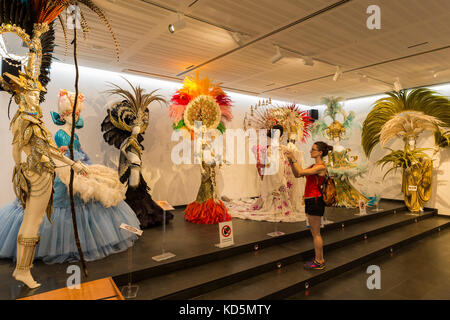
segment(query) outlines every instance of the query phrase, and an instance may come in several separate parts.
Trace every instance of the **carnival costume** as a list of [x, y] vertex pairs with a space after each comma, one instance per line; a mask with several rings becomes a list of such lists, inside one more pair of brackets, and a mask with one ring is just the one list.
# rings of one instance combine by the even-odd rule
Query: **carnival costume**
[[[13, 95], [19, 108], [11, 123], [11, 129], [14, 135], [13, 146], [13, 155], [15, 162], [13, 178], [15, 192], [25, 212], [25, 216], [19, 231], [17, 247], [17, 262], [13, 277], [23, 282], [32, 289], [40, 285], [33, 278], [30, 271], [35, 254], [36, 246], [39, 241], [38, 232], [44, 211], [50, 220], [52, 211], [52, 196], [54, 172], [58, 161], [71, 166], [76, 173], [86, 175], [88, 170], [80, 161], [75, 162], [62, 154], [52, 140], [50, 134], [42, 122], [42, 112], [38, 103], [43, 102], [46, 91], [45, 87], [49, 81], [49, 73], [54, 45], [53, 21], [58, 17], [65, 33], [65, 22], [60, 14], [73, 4], [83, 4], [102, 18], [112, 32], [111, 28], [102, 11], [92, 0], [61, 0], [57, 1], [43, 0], [0, 0], [0, 34], [9, 33], [15, 33], [23, 42], [29, 50], [25, 57], [20, 57], [2, 45], [1, 56], [12, 66], [18, 68], [18, 74], [3, 74], [11, 80], [8, 82], [1, 78], [1, 84], [4, 89]], [[81, 14], [83, 31], [87, 32], [88, 28], [83, 14]], [[22, 151], [27, 154], [26, 162], [22, 162]], [[19, 69], [24, 66], [23, 72]]]
[[196, 150], [196, 163], [201, 164], [201, 184], [195, 201], [189, 204], [185, 210], [185, 219], [190, 222], [202, 224], [212, 224], [232, 220], [225, 205], [218, 197], [216, 189], [216, 170], [222, 166], [222, 159], [213, 152], [211, 144], [215, 137], [221, 134], [226, 130], [225, 123], [232, 120], [231, 100], [221, 88], [207, 77], [200, 79], [198, 72], [193, 80], [187, 76], [183, 82], [183, 86], [172, 98], [172, 104], [169, 109], [169, 115], [173, 122], [173, 130], [182, 130], [189, 139], [201, 139], [200, 150]]
[[[126, 99], [116, 103], [108, 109], [108, 114], [102, 123], [101, 127], [104, 139], [108, 144], [113, 145], [120, 150], [119, 166], [118, 172], [121, 182], [127, 184], [126, 199], [127, 204], [133, 209], [137, 216], [143, 229], [163, 224], [163, 210], [155, 203], [150, 194], [150, 190], [142, 174], [141, 168], [142, 164], [142, 153], [144, 149], [142, 143], [144, 139], [143, 136], [148, 126], [149, 118], [149, 106], [153, 101], [166, 102], [161, 96], [154, 94], [156, 90], [152, 92], [145, 94], [143, 89], [139, 87], [135, 87], [127, 81], [131, 85], [132, 91], [125, 90], [115, 85], [115, 89], [109, 90], [109, 93], [121, 96]], [[173, 219], [173, 214], [167, 211], [166, 216], [166, 223]]]
[[[347, 207], [358, 207], [360, 199], [366, 203], [370, 203], [369, 198], [357, 190], [352, 184], [350, 180], [360, 176], [366, 172], [367, 168], [367, 161], [361, 161], [357, 164], [358, 156], [350, 156], [352, 149], [344, 147], [340, 144], [342, 140], [348, 139], [353, 124], [354, 116], [354, 112], [347, 113], [340, 104], [341, 98], [332, 98], [324, 98], [323, 102], [327, 107], [322, 118], [317, 121], [312, 128], [312, 133], [314, 137], [318, 136], [322, 136], [334, 141], [333, 149], [328, 156], [327, 169], [329, 174], [334, 177], [337, 194], [337, 199], [336, 206]], [[324, 120], [328, 117], [332, 119], [331, 123], [327, 124]], [[337, 120], [340, 113], [343, 118], [343, 123]]]
[[[309, 134], [309, 128], [311, 121], [305, 111], [301, 111], [297, 105], [273, 106], [270, 99], [251, 107], [250, 116], [245, 118], [244, 125], [246, 130], [250, 128], [256, 129], [271, 130], [274, 125], [281, 125], [283, 129], [283, 136], [279, 137], [280, 142], [276, 143], [260, 141], [254, 145], [252, 149], [255, 155], [257, 162], [256, 166], [261, 179], [259, 196], [255, 199], [235, 200], [227, 204], [233, 217], [260, 221], [281, 222], [297, 222], [306, 220], [304, 205], [302, 199], [304, 191], [305, 178], [298, 179], [293, 175], [290, 162], [287, 157], [287, 152], [292, 152], [301, 165], [304, 166], [304, 159], [303, 152], [296, 147], [296, 141], [305, 142]], [[275, 173], [271, 168], [264, 167], [268, 165], [278, 167]], [[263, 135], [259, 140], [266, 140]], [[287, 140], [287, 144], [280, 143]], [[287, 139], [282, 138], [287, 135]]]
[[[393, 167], [386, 172], [385, 176], [393, 170], [402, 169], [402, 183], [401, 190], [404, 195], [404, 201], [409, 210], [416, 213], [423, 211], [425, 203], [430, 199], [431, 195], [433, 164], [433, 157], [439, 152], [440, 148], [448, 147], [450, 140], [450, 100], [427, 88], [418, 88], [410, 91], [404, 90], [388, 93], [388, 97], [381, 98], [374, 103], [374, 106], [363, 123], [362, 142], [365, 154], [369, 157], [374, 147], [379, 143], [391, 152], [375, 163], [384, 166], [389, 164]], [[420, 134], [425, 131], [430, 131], [434, 133], [435, 139], [434, 155], [430, 156], [423, 151], [432, 151], [432, 148], [417, 148], [416, 142]], [[403, 150], [393, 150], [386, 147], [387, 143], [396, 137], [403, 139], [404, 145]]]
[[[88, 166], [89, 176], [75, 176], [74, 185], [75, 203], [80, 241], [86, 260], [93, 261], [124, 250], [131, 246], [136, 237], [132, 234], [121, 232], [118, 227], [123, 223], [139, 228], [139, 223], [135, 214], [127, 204], [122, 201], [125, 197], [126, 187], [120, 182], [116, 171], [100, 165], [91, 165], [88, 157], [82, 148], [78, 137], [75, 133], [74, 148], [74, 159], [79, 160]], [[52, 221], [44, 220], [39, 231], [41, 240], [35, 255], [35, 259], [40, 259], [49, 264], [75, 261], [79, 260], [72, 227], [72, 220], [68, 188], [70, 172], [69, 167], [63, 166], [55, 170], [57, 175], [54, 181], [54, 192]], [[21, 205], [17, 200], [0, 209], [0, 258], [16, 258], [16, 253], [15, 239], [23, 219], [24, 213]], [[74, 100], [74, 94], [61, 89], [59, 97], [59, 112], [51, 112], [52, 118], [55, 124], [61, 126], [66, 125], [66, 119], [71, 119]], [[70, 137], [65, 128], [57, 131], [55, 135], [56, 146], [63, 152], [69, 154], [68, 146], [70, 141]], [[76, 111], [78, 119], [75, 127], [80, 130], [84, 124], [83, 119], [79, 116], [83, 108], [84, 95], [80, 94]]]

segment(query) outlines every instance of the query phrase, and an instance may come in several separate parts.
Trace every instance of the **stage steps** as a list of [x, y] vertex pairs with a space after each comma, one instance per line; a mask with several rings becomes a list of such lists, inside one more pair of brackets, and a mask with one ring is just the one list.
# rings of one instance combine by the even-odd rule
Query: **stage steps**
[[[199, 239], [204, 238], [205, 243], [208, 243], [209, 248], [198, 253], [181, 259], [168, 260], [155, 264], [154, 262], [146, 263], [149, 267], [142, 267], [134, 270], [132, 276], [133, 281], [143, 281], [147, 279], [166, 275], [173, 272], [207, 264], [212, 262], [219, 261], [244, 253], [253, 252], [255, 246], [258, 246], [259, 250], [306, 237], [310, 237], [310, 231], [305, 226], [304, 222], [296, 223], [297, 227], [293, 230], [290, 223], [280, 224], [279, 229], [287, 233], [278, 237], [270, 237], [266, 234], [274, 231], [275, 223], [253, 221], [249, 220], [234, 219], [235, 235], [244, 230], [249, 233], [255, 232], [258, 236], [249, 236], [237, 235], [236, 238], [240, 238], [235, 245], [221, 249], [215, 247], [213, 243], [217, 243], [217, 231], [214, 230], [214, 234], [211, 238], [211, 232], [208, 238], [203, 235], [199, 235]], [[343, 222], [347, 227], [353, 224], [380, 218], [389, 215], [406, 210], [403, 202], [394, 200], [387, 199], [383, 204], [386, 209], [379, 212], [370, 212], [364, 216], [356, 216], [356, 209], [334, 208], [328, 208], [327, 219], [336, 222], [325, 225], [325, 230], [340, 229]], [[129, 277], [128, 273], [122, 273], [114, 276], [114, 281], [120, 286], [127, 285]], [[215, 230], [218, 225], [205, 225], [204, 228], [210, 231], [212, 226]], [[202, 228], [195, 228], [193, 232], [200, 232]], [[253, 240], [243, 240], [243, 238], [249, 239], [253, 238]], [[202, 227], [202, 225], [194, 225], [197, 227]], [[259, 229], [254, 228], [259, 225]]]
[[362, 239], [333, 250], [326, 250], [327, 267], [323, 270], [305, 270], [302, 261], [283, 266], [279, 269], [260, 274], [236, 283], [206, 293], [193, 298], [197, 300], [229, 300], [248, 299], [252, 300], [263, 299], [283, 299], [342, 273], [366, 263], [380, 255], [394, 253], [397, 248], [423, 237], [432, 232], [436, 232], [450, 225], [450, 217], [433, 215], [420, 220], [413, 219], [414, 222], [373, 236], [369, 234], [367, 239]]
[[[298, 288], [308, 281], [312, 284], [324, 279], [293, 275], [294, 279], [301, 279], [288, 284], [289, 275], [288, 271], [292, 272], [307, 259], [313, 255], [312, 243], [309, 230], [294, 235], [280, 236], [276, 243], [262, 245], [258, 245], [258, 249], [247, 247], [245, 251], [241, 252], [235, 248], [236, 253], [219, 259], [210, 257], [202, 263], [183, 268], [167, 269], [165, 274], [158, 274], [147, 278], [137, 283], [140, 287], [138, 299], [189, 299], [197, 297], [197, 299], [246, 299], [275, 298], [277, 294], [287, 296], [293, 289], [298, 293]], [[430, 226], [444, 227], [450, 221], [436, 216], [436, 210], [428, 209], [424, 213], [418, 215], [409, 215], [404, 211], [394, 210], [355, 218], [344, 222], [344, 229], [342, 223], [325, 226], [324, 248], [330, 263], [338, 263], [339, 259], [333, 259], [333, 255], [340, 250], [348, 250], [349, 246], [361, 243], [371, 243], [387, 234], [388, 238], [398, 230], [405, 228], [425, 228], [423, 232], [419, 232], [415, 237], [424, 234]], [[325, 272], [320, 271], [315, 276], [325, 274], [332, 276], [339, 272], [343, 272], [359, 261], [361, 257], [336, 265], [328, 265]], [[275, 286], [269, 282], [278, 282], [278, 277], [286, 274], [285, 281], [281, 281]], [[264, 290], [257, 289], [262, 281], [267, 281]], [[397, 246], [396, 241], [388, 246]], [[252, 295], [254, 288], [258, 294]], [[281, 291], [279, 285], [285, 284]], [[275, 289], [267, 293], [266, 289]], [[227, 295], [228, 289], [231, 293]]]

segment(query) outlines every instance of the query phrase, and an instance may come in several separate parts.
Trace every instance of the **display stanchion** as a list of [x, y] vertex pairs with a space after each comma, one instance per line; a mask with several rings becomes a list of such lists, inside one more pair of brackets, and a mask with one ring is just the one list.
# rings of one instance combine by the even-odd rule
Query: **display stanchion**
[[383, 211], [383, 209], [379, 207], [379, 204], [381, 199], [376, 193], [375, 198], [376, 198], [375, 203], [375, 208], [373, 209], [370, 210], [374, 212], [378, 212]]
[[321, 228], [324, 228], [325, 226], [326, 225], [334, 223], [333, 221], [327, 219], [325, 215], [323, 217], [322, 215], [321, 224]]
[[364, 200], [359, 200], [359, 213], [354, 215], [359, 216], [363, 216], [367, 215], [366, 206], [366, 204]]
[[161, 261], [169, 259], [175, 257], [176, 255], [170, 252], [165, 252], [165, 248], [166, 228], [166, 211], [171, 210], [176, 210], [166, 201], [155, 201], [163, 210], [163, 226], [162, 247], [162, 254], [155, 256], [152, 257], [152, 259], [158, 262]]
[[[132, 285], [132, 276], [133, 254], [133, 249], [135, 241], [133, 239], [132, 241], [132, 246], [129, 248], [128, 253], [128, 283], [126, 286], [122, 287], [121, 292], [123, 296], [125, 299], [129, 299], [136, 298], [139, 289], [139, 285]], [[122, 229], [140, 236], [142, 235], [143, 231], [130, 226], [125, 224], [121, 224], [120, 228]]]
[[275, 224], [275, 228], [274, 232], [268, 233], [267, 235], [271, 237], [277, 237], [285, 234], [284, 232], [278, 231], [278, 228], [279, 222], [276, 222]]

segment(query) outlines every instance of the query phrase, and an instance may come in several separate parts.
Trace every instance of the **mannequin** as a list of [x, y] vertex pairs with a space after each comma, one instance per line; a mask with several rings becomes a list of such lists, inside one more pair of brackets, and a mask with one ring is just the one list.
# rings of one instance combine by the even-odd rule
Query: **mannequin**
[[[5, 73], [11, 80], [10, 85], [1, 78], [3, 87], [8, 88], [16, 93], [15, 100], [19, 107], [11, 123], [11, 129], [14, 137], [13, 142], [13, 155], [15, 166], [13, 175], [14, 189], [25, 210], [25, 215], [18, 234], [17, 243], [17, 261], [13, 276], [16, 280], [23, 282], [30, 288], [35, 288], [41, 285], [33, 279], [30, 271], [34, 257], [36, 247], [39, 241], [38, 232], [46, 211], [49, 220], [51, 220], [53, 183], [56, 166], [68, 165], [78, 174], [87, 175], [88, 170], [80, 161], [75, 162], [63, 155], [52, 140], [51, 135], [42, 121], [42, 112], [39, 104], [40, 92], [45, 90], [35, 78], [31, 77], [27, 68], [25, 73], [21, 73], [18, 77]], [[24, 152], [26, 156], [26, 162], [21, 158]]]
[[[118, 174], [121, 182], [127, 185], [126, 197], [125, 201], [133, 210], [139, 220], [142, 229], [157, 226], [162, 224], [164, 218], [164, 212], [153, 200], [149, 192], [150, 190], [142, 174], [142, 155], [144, 148], [142, 144], [149, 120], [149, 111], [148, 106], [154, 101], [165, 101], [159, 95], [155, 95], [154, 92], [146, 93], [139, 86], [135, 87], [127, 81], [133, 90], [128, 91], [116, 85], [108, 93], [121, 96], [124, 100], [115, 103], [108, 110], [108, 114], [102, 122], [101, 127], [104, 139], [108, 144], [113, 145], [120, 150]], [[167, 211], [166, 216], [166, 224], [173, 218], [173, 214]]]
[[[277, 125], [268, 130], [267, 148], [258, 148], [261, 150], [268, 150], [262, 158], [262, 180], [260, 186], [260, 194], [257, 199], [246, 201], [247, 200], [235, 201], [227, 204], [230, 209], [230, 214], [234, 217], [260, 221], [283, 222], [297, 222], [306, 220], [302, 198], [304, 191], [304, 179], [297, 179], [293, 176], [289, 161], [286, 156], [287, 150], [292, 150], [296, 155], [297, 159], [303, 163], [303, 154], [295, 145], [297, 133], [289, 134], [288, 145], [283, 145], [277, 142], [283, 135], [283, 126]], [[271, 136], [275, 133], [275, 137]]]

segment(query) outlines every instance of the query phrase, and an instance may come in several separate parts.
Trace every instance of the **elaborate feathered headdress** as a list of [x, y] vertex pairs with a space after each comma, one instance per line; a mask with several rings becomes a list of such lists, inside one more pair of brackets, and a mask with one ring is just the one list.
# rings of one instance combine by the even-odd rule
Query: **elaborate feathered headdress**
[[[64, 89], [61, 89], [59, 94], [58, 105], [58, 112], [51, 111], [51, 115], [53, 122], [57, 125], [64, 125], [66, 122], [66, 118], [72, 114], [75, 98], [75, 92], [70, 92]], [[75, 111], [78, 116], [78, 119], [74, 126], [78, 129], [83, 128], [84, 124], [83, 118], [80, 115], [84, 107], [84, 96], [81, 92], [78, 96], [76, 111]]]
[[[344, 99], [340, 97], [326, 97], [322, 99], [322, 104], [327, 106], [321, 119], [315, 122], [311, 129], [313, 136], [317, 136], [322, 135], [326, 137], [331, 140], [338, 138], [342, 140], [348, 138], [349, 134], [346, 130], [351, 128], [355, 115], [353, 111], [347, 113], [343, 108], [341, 101]], [[343, 121], [336, 120], [339, 114], [343, 116]], [[330, 117], [332, 121], [329, 125], [325, 120], [328, 117]]]
[[198, 71], [194, 80], [187, 76], [183, 82], [183, 86], [171, 99], [172, 104], [169, 109], [169, 116], [173, 121], [173, 126], [174, 130], [185, 129], [189, 131], [192, 136], [196, 121], [201, 121], [204, 126], [208, 129], [218, 129], [222, 134], [225, 130], [225, 126], [224, 121], [232, 121], [231, 100], [220, 87], [219, 84], [215, 84], [207, 77], [200, 79]]
[[299, 106], [293, 104], [282, 106], [275, 106], [270, 104], [259, 107], [255, 109], [253, 115], [246, 119], [244, 125], [245, 128], [250, 127], [257, 129], [263, 129], [270, 130], [274, 125], [278, 124], [282, 126], [284, 132], [286, 132], [289, 138], [294, 134], [298, 141], [306, 142], [306, 138], [310, 136], [309, 129], [312, 123], [312, 118], [308, 116], [306, 111], [302, 111]]
[[382, 98], [376, 101], [373, 108], [368, 115], [363, 124], [362, 137], [362, 144], [365, 153], [368, 157], [375, 146], [380, 142], [384, 145], [395, 135], [406, 137], [410, 135], [416, 136], [424, 130], [431, 130], [435, 132], [436, 141], [436, 145], [440, 145], [445, 136], [444, 132], [450, 128], [450, 100], [429, 89], [423, 88], [419, 88], [410, 91], [402, 90], [399, 92], [389, 92], [387, 97]]
[[[51, 63], [55, 40], [53, 26], [53, 21], [58, 18], [64, 31], [67, 45], [66, 29], [64, 25], [68, 22], [63, 20], [61, 13], [68, 8], [76, 4], [81, 4], [93, 11], [104, 21], [111, 33], [116, 47], [117, 58], [118, 56], [118, 47], [116, 39], [107, 19], [101, 9], [91, 0], [0, 0], [0, 34], [9, 33], [11, 32], [16, 34], [22, 39], [29, 49], [27, 59], [27, 64], [23, 73], [19, 75], [20, 80], [19, 82], [7, 75], [12, 81], [11, 86], [8, 86], [6, 81], [2, 80], [2, 86], [11, 93], [15, 93], [19, 90], [15, 84], [24, 85], [23, 89], [27, 89], [26, 85], [30, 85], [33, 81], [32, 88], [40, 88], [41, 94], [41, 102], [44, 101], [44, 97], [46, 90], [41, 89], [46, 87], [49, 81], [49, 71]], [[84, 32], [88, 32], [89, 28], [82, 12], [80, 10], [80, 15], [81, 25]], [[4, 58], [11, 60], [15, 60], [4, 47]], [[21, 63], [7, 62], [18, 68], [21, 68]]]
[[147, 129], [149, 118], [149, 113], [148, 106], [155, 101], [166, 103], [165, 99], [161, 96], [154, 93], [158, 90], [151, 91], [150, 93], [144, 93], [144, 89], [138, 86], [134, 86], [126, 79], [132, 90], [127, 90], [123, 89], [117, 85], [113, 84], [114, 89], [108, 90], [107, 93], [114, 95], [118, 95], [125, 99], [111, 106], [108, 110], [108, 114], [102, 123], [102, 130], [105, 141], [119, 149], [123, 141], [129, 137], [134, 127], [140, 127], [140, 131], [138, 135], [139, 144], [144, 140], [142, 135]]

